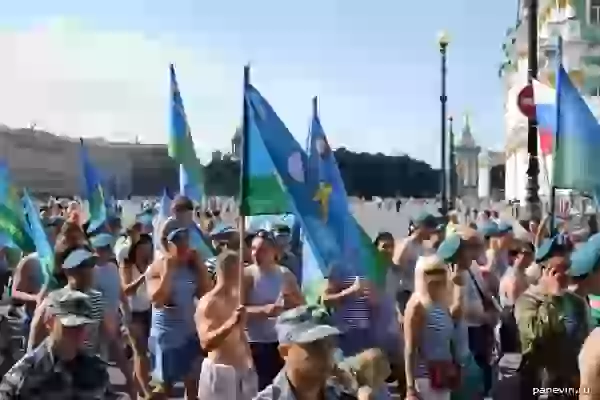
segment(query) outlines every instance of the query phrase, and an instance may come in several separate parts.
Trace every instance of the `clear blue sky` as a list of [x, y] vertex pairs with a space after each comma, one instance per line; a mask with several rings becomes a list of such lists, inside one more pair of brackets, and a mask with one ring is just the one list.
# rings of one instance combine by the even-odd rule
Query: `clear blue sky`
[[[505, 30], [516, 21], [516, 0], [444, 0], [422, 1], [390, 0], [235, 0], [206, 1], [202, 0], [106, 0], [102, 1], [48, 0], [22, 0], [3, 4], [0, 19], [2, 31], [26, 31], [55, 18], [68, 19], [93, 30], [135, 33], [148, 41], [167, 42], [192, 53], [201, 52], [204, 59], [223, 67], [219, 79], [224, 82], [222, 88], [212, 87], [205, 93], [192, 75], [204, 73], [202, 67], [186, 67], [181, 80], [181, 88], [198, 147], [206, 149], [213, 147], [225, 148], [239, 117], [241, 67], [248, 61], [252, 62], [254, 84], [268, 99], [298, 139], [303, 140], [307, 130], [311, 95], [320, 95], [322, 122], [333, 146], [345, 146], [353, 150], [407, 153], [437, 166], [439, 150], [439, 53], [436, 41], [438, 32], [444, 28], [451, 37], [448, 60], [448, 109], [460, 124], [464, 110], [472, 115], [474, 134], [482, 146], [501, 149], [503, 141], [503, 89], [497, 73]], [[164, 138], [151, 135], [143, 139], [165, 142]], [[128, 65], [126, 55], [113, 63]]]

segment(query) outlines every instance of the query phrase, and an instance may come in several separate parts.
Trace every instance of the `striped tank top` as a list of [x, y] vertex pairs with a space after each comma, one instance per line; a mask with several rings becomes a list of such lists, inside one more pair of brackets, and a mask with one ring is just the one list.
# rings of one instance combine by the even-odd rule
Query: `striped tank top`
[[[248, 295], [247, 306], [260, 306], [277, 303], [283, 288], [284, 278], [284, 273], [288, 268], [281, 266], [269, 271], [265, 271], [255, 264], [246, 267], [246, 273], [250, 273], [253, 278], [253, 285]], [[246, 327], [246, 331], [249, 343], [274, 343], [278, 342], [275, 327], [276, 316], [262, 319], [248, 319]]]
[[[343, 331], [350, 329], [366, 329], [370, 327], [371, 309], [367, 296], [352, 295], [343, 299], [336, 308], [334, 312], [334, 319], [337, 327]], [[332, 270], [329, 279], [338, 287], [340, 291], [344, 290], [352, 286], [356, 279], [356, 275], [349, 274], [341, 269], [336, 268]], [[358, 275], [359, 279], [364, 280], [365, 276]]]
[[418, 357], [417, 370], [414, 377], [421, 378], [428, 377], [428, 362], [433, 361], [452, 361], [452, 356], [451, 347], [455, 332], [454, 324], [447, 308], [435, 303], [433, 303], [425, 306], [426, 314], [425, 323], [420, 334], [420, 347], [418, 353]]
[[120, 306], [121, 292], [121, 282], [119, 272], [117, 267], [114, 263], [110, 262], [103, 265], [97, 265], [94, 269], [94, 283], [95, 289], [102, 293], [105, 302], [108, 309], [116, 314], [117, 314]]

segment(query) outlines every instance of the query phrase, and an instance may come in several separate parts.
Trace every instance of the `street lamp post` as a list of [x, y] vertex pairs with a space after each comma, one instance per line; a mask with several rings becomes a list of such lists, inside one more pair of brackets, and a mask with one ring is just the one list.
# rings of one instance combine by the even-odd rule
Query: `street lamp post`
[[438, 37], [438, 41], [441, 58], [441, 93], [440, 97], [441, 115], [441, 148], [440, 152], [441, 172], [441, 207], [443, 215], [446, 215], [448, 210], [447, 175], [446, 152], [446, 126], [447, 122], [446, 111], [447, 100], [446, 91], [446, 79], [447, 71], [446, 67], [447, 53], [447, 49], [449, 42], [449, 37], [445, 32], [441, 32]]
[[[535, 116], [529, 116], [528, 121], [527, 140], [528, 160], [526, 194], [526, 203], [528, 220], [535, 219], [539, 220], [541, 216], [539, 193], [539, 184], [538, 179], [539, 171], [538, 148], [538, 137], [537, 126]], [[533, 81], [537, 79], [538, 69], [538, 20], [537, 16], [538, 12], [538, 0], [528, 0], [527, 8], [528, 12], [528, 85], [533, 85]]]
[[456, 206], [457, 192], [456, 171], [455, 150], [455, 140], [453, 128], [453, 118], [451, 115], [448, 119], [449, 141], [449, 203], [449, 209], [453, 210]]

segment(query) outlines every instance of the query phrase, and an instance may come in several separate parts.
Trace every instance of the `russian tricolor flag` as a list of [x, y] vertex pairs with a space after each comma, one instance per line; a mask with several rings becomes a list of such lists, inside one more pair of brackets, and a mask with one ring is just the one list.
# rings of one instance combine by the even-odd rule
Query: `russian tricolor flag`
[[553, 150], [553, 146], [554, 136], [556, 132], [557, 115], [556, 106], [556, 101], [557, 95], [555, 89], [536, 80], [533, 81], [534, 99], [536, 110], [536, 115], [538, 127], [539, 141], [539, 145], [542, 155], [552, 154]]

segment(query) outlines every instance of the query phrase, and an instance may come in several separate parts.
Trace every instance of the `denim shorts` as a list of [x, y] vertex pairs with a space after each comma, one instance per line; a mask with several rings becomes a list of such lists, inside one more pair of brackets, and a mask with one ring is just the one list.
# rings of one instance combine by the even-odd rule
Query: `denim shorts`
[[202, 355], [202, 351], [198, 337], [192, 334], [181, 346], [164, 348], [160, 345], [151, 337], [149, 341], [149, 348], [151, 355], [151, 360], [153, 369], [152, 374], [153, 380], [158, 383], [163, 383], [168, 385], [183, 381], [189, 374], [197, 361], [201, 359]]

